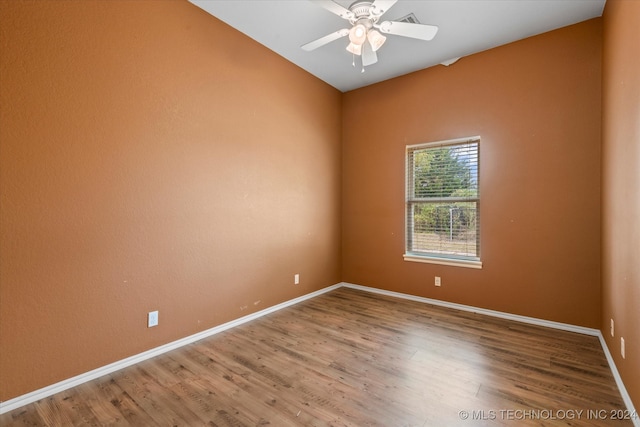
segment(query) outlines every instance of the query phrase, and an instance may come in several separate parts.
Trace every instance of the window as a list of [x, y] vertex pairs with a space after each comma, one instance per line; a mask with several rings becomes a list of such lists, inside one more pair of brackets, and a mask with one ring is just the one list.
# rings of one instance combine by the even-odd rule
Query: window
[[406, 157], [406, 252], [403, 259], [410, 261], [428, 262], [477, 268], [481, 268], [480, 256], [479, 173], [479, 136], [461, 139], [407, 146]]

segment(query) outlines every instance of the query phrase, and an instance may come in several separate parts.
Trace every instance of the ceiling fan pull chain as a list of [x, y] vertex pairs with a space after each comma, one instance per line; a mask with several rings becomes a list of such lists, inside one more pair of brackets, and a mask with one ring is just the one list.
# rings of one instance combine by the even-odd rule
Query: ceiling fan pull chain
[[356, 64], [355, 63], [355, 54], [352, 54], [352, 65], [355, 69]]

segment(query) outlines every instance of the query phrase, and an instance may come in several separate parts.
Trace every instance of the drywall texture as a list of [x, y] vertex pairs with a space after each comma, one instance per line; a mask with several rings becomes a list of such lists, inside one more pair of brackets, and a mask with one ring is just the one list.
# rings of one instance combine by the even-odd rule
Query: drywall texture
[[[604, 27], [603, 70], [602, 205], [602, 248], [602, 285], [603, 289], [602, 332], [617, 367], [636, 408], [640, 408], [640, 1], [607, 0], [603, 17]], [[626, 358], [621, 357], [621, 337], [625, 338]], [[611, 336], [609, 328], [611, 318], [615, 323], [615, 336]]]
[[[0, 1], [0, 183], [1, 187], [0, 300], [0, 397], [3, 401], [330, 285], [340, 282], [340, 93], [187, 2], [156, 2]], [[146, 313], [159, 309], [159, 326], [147, 330]], [[293, 275], [299, 272], [302, 284], [293, 286]]]
[[[449, 67], [439, 66], [347, 93], [343, 97], [343, 281], [522, 315], [596, 328], [600, 327], [600, 183], [601, 61], [602, 31], [599, 18], [460, 59]], [[405, 145], [465, 137], [481, 135], [480, 154], [481, 270], [404, 261], [404, 220]], [[434, 288], [434, 276], [442, 276], [442, 287]]]

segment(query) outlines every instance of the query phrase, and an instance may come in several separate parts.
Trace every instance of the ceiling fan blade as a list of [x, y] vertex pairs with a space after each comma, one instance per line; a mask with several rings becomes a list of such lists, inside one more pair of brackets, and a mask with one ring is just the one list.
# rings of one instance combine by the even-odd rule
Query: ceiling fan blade
[[438, 30], [437, 26], [430, 25], [409, 23], [394, 21], [384, 21], [379, 26], [379, 30], [384, 33], [408, 37], [429, 41], [434, 38]]
[[347, 29], [342, 29], [330, 34], [329, 34], [314, 41], [308, 43], [300, 47], [306, 51], [311, 51], [331, 42], [348, 35], [350, 31]]
[[377, 56], [376, 52], [372, 49], [371, 45], [367, 39], [362, 46], [362, 63], [363, 67], [365, 67], [377, 63]]
[[387, 12], [397, 1], [398, 0], [375, 0], [371, 6], [374, 15], [380, 16]]
[[354, 13], [349, 10], [331, 0], [309, 0], [321, 7], [339, 16], [344, 19], [349, 19], [354, 17]]

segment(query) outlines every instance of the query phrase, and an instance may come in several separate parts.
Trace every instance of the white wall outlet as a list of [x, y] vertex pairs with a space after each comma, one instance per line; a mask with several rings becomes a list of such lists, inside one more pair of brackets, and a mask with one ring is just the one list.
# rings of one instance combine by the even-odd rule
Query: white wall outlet
[[300, 283], [300, 276], [299, 274], [295, 274], [294, 277], [294, 284], [296, 284], [296, 285]]
[[613, 338], [614, 335], [614, 321], [612, 318], [610, 321], [610, 333]]
[[441, 286], [441, 277], [437, 276], [435, 276], [435, 286]]
[[148, 313], [148, 328], [153, 327], [158, 325], [159, 319], [158, 311], [153, 311]]
[[624, 360], [625, 357], [625, 342], [623, 337], [621, 337], [621, 355]]

